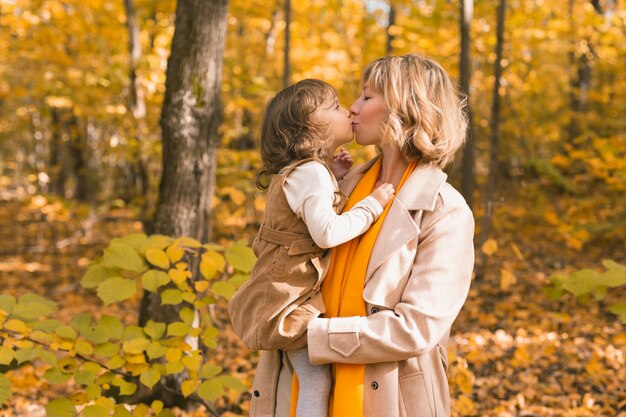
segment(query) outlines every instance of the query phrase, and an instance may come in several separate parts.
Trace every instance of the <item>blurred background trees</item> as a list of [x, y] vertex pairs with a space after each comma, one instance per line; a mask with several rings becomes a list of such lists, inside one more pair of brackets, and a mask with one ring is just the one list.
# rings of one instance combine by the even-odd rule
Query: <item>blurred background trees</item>
[[[160, 115], [165, 95], [165, 74], [174, 31], [175, 1], [125, 0], [126, 2], [14, 0], [1, 2], [0, 17], [0, 169], [3, 194], [16, 195], [51, 193], [97, 205], [121, 204], [136, 207], [146, 222], [155, 216], [162, 156]], [[461, 175], [461, 157], [451, 171], [454, 181], [467, 180], [473, 167], [477, 192], [482, 194], [489, 175], [489, 139], [496, 53], [496, 2], [394, 1], [331, 0], [322, 2], [234, 1], [229, 6], [221, 85], [223, 116], [219, 125], [218, 180], [213, 215], [226, 220], [216, 227], [226, 233], [248, 214], [251, 220], [259, 213], [241, 204], [221, 204], [244, 199], [250, 208], [258, 196], [250, 179], [259, 162], [255, 150], [264, 103], [288, 79], [319, 77], [335, 85], [345, 106], [358, 95], [360, 71], [369, 61], [388, 53], [418, 52], [438, 59], [457, 79], [465, 80], [473, 112], [473, 156]], [[504, 187], [513, 182], [539, 201], [555, 191], [578, 198], [592, 193], [598, 197], [572, 207], [553, 207], [544, 220], [561, 230], [562, 240], [576, 247], [606, 231], [625, 214], [621, 204], [626, 181], [624, 175], [626, 84], [624, 74], [626, 25], [624, 8], [613, 1], [508, 2], [502, 56], [500, 147], [497, 153], [498, 178]], [[595, 227], [582, 227], [579, 219], [593, 209]], [[460, 24], [462, 4], [466, 11], [465, 31]], [[472, 186], [464, 183], [466, 196]], [[496, 190], [494, 205], [501, 198]]]

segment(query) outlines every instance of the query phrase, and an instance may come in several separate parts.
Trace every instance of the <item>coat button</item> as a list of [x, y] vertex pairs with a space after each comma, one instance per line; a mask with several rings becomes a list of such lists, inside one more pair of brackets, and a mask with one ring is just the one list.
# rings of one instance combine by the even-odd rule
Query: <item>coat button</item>
[[379, 386], [377, 382], [375, 381], [371, 383], [371, 387], [373, 390], [377, 390]]
[[374, 314], [380, 311], [379, 310], [377, 307], [372, 307], [374, 308], [371, 308], [370, 313], [372, 314]]
[[260, 392], [257, 390], [256, 389], [253, 393], [254, 396], [258, 398], [259, 396], [260, 398]]

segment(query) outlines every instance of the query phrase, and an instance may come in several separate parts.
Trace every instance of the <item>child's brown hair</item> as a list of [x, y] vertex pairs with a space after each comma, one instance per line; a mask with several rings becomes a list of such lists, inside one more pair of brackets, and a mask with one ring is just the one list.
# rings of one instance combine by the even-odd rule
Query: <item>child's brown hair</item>
[[331, 139], [325, 126], [314, 121], [312, 115], [318, 107], [328, 100], [336, 97], [336, 90], [329, 84], [323, 81], [315, 79], [304, 79], [278, 92], [268, 103], [265, 111], [261, 133], [261, 154], [264, 165], [257, 177], [257, 186], [262, 189], [266, 189], [269, 185], [263, 182], [264, 177], [278, 173], [281, 169], [303, 159], [312, 158], [329, 163], [331, 156], [326, 146]]

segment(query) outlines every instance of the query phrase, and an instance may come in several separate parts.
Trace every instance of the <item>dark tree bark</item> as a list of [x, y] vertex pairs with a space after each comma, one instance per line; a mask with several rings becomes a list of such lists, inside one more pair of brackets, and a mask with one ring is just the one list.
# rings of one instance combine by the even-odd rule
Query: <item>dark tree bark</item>
[[[506, 0], [500, 0], [497, 11], [497, 26], [496, 59], [494, 65], [494, 82], [492, 108], [490, 123], [489, 172], [485, 191], [485, 213], [483, 218], [481, 232], [479, 241], [480, 247], [489, 237], [491, 233], [492, 225], [493, 206], [498, 170], [499, 127], [500, 121], [500, 105], [501, 101], [499, 92], [501, 84], [502, 72], [502, 61], [504, 38], [504, 31], [506, 4]], [[483, 276], [486, 261], [485, 254], [481, 251], [481, 258], [480, 269], [477, 274], [477, 278]]]
[[88, 158], [89, 158], [87, 138], [85, 133], [82, 129], [78, 117], [74, 114], [73, 109], [60, 111], [62, 129], [66, 132], [68, 136], [67, 147], [69, 160], [67, 166], [72, 175], [75, 179], [75, 186], [73, 194], [74, 199], [85, 202], [90, 201], [95, 195], [88, 166]]
[[473, 208], [474, 202], [474, 189], [475, 185], [474, 168], [474, 154], [473, 129], [473, 115], [470, 100], [471, 60], [470, 54], [471, 36], [470, 28], [473, 15], [473, 0], [460, 0], [460, 25], [461, 43], [460, 66], [460, 88], [462, 92], [466, 96], [467, 104], [468, 127], [466, 143], [463, 149], [461, 167], [461, 191], [470, 208]]
[[189, 236], [204, 241], [210, 240], [210, 202], [214, 187], [215, 167], [215, 154], [219, 141], [217, 130], [221, 120], [220, 89], [228, 0], [179, 0], [176, 11], [175, 30], [166, 76], [166, 90], [161, 119], [163, 146], [163, 169], [159, 192], [159, 197], [152, 232], [175, 236]]
[[51, 193], [63, 197], [65, 196], [65, 171], [63, 165], [63, 138], [61, 122], [61, 110], [55, 107], [51, 107], [51, 132], [49, 148], [49, 165], [50, 189]]
[[284, 6], [285, 22], [285, 35], [284, 58], [283, 89], [290, 85], [291, 81], [290, 49], [290, 34], [291, 12], [291, 0], [285, 0]]
[[392, 32], [392, 28], [395, 24], [396, 20], [396, 5], [394, 1], [390, 1], [389, 3], [388, 24], [386, 30], [387, 35], [386, 48], [386, 54], [388, 55], [392, 54], [393, 50], [393, 45], [392, 43], [395, 37], [395, 36]]
[[[579, 48], [579, 39], [573, 39], [572, 49], [569, 53], [569, 57], [570, 65], [576, 68], [576, 74], [571, 77], [570, 82], [570, 107], [571, 115], [567, 133], [569, 143], [577, 144], [577, 139], [582, 130], [582, 124], [585, 115], [588, 111], [589, 95], [591, 87], [593, 73], [592, 69], [594, 62], [598, 58], [591, 40], [588, 36], [584, 41], [583, 47]], [[617, 3], [613, 0], [602, 1], [598, 0], [591, 0], [591, 4], [597, 13], [606, 17], [611, 12]], [[568, 9], [572, 31], [577, 23], [574, 14], [574, 0], [569, 0]]]

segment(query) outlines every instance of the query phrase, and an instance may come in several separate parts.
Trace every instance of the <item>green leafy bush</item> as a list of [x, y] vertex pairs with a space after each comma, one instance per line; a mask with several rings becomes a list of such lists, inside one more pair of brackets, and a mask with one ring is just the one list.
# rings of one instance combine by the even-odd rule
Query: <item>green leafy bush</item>
[[[182, 375], [181, 397], [204, 403], [208, 407], [230, 389], [242, 391], [247, 389], [241, 381], [224, 373], [221, 367], [208, 361], [203, 353], [217, 347], [219, 332], [212, 321], [208, 308], [221, 298], [229, 299], [240, 285], [247, 280], [255, 260], [252, 250], [242, 240], [227, 248], [202, 243], [190, 238], [175, 239], [160, 235], [135, 234], [112, 240], [102, 257], [92, 262], [81, 281], [82, 287], [94, 289], [105, 305], [122, 301], [136, 295], [141, 288], [159, 295], [161, 304], [179, 306], [179, 319], [169, 323], [150, 321], [144, 326], [125, 325], [116, 317], [103, 315], [96, 320], [88, 313], [79, 314], [68, 323], [53, 319], [57, 304], [38, 295], [28, 294], [17, 298], [0, 294], [0, 369], [8, 369], [29, 361], [41, 360], [46, 368], [44, 378], [55, 385], [73, 380], [83, 390], [85, 395], [70, 399], [58, 398], [48, 403], [46, 409], [49, 417], [72, 417], [78, 414], [77, 406], [85, 406], [80, 413], [85, 416], [131, 416], [129, 409], [122, 403], [125, 396], [132, 396], [139, 388], [148, 389], [160, 383], [169, 375]], [[133, 408], [132, 417], [140, 417], [151, 414], [161, 417], [174, 415], [159, 400], [149, 406], [140, 403]], [[0, 372], [0, 405], [11, 397], [10, 380]], [[189, 337], [199, 341], [196, 347], [190, 346]]]
[[[543, 290], [549, 298], [555, 300], [568, 293], [572, 294], [580, 303], [587, 303], [592, 299], [598, 301], [604, 299], [609, 288], [626, 287], [626, 266], [610, 260], [604, 260], [601, 264], [605, 267], [606, 271], [600, 272], [590, 269], [584, 269], [573, 272], [567, 275], [563, 274], [553, 274], [549, 278], [551, 284]], [[610, 306], [609, 311], [619, 316], [622, 322], [626, 324], [626, 302], [621, 302]]]

